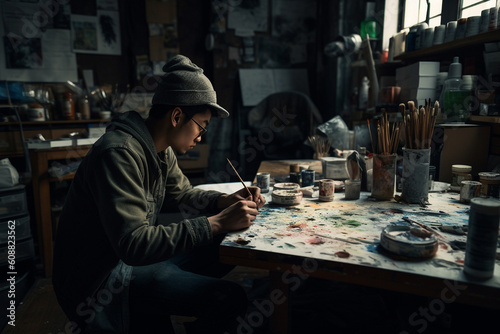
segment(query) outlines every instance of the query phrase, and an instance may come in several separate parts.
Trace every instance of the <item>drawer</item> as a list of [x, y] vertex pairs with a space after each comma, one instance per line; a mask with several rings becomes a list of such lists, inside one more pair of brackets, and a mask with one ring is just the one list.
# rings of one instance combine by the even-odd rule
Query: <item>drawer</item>
[[[22, 241], [16, 241], [15, 246], [15, 254], [16, 264], [20, 261], [34, 257], [35, 253], [33, 239], [31, 236], [29, 239]], [[0, 247], [0, 266], [8, 264], [9, 248], [9, 244], [4, 246]], [[12, 249], [12, 245], [11, 246]]]
[[18, 241], [31, 237], [30, 224], [30, 215], [24, 215], [26, 216], [17, 217], [4, 220], [0, 222], [0, 245], [7, 243], [9, 234], [9, 231], [14, 231], [16, 234], [10, 234], [15, 236], [15, 240]]
[[0, 219], [7, 218], [15, 216], [20, 216], [28, 212], [27, 203], [25, 192], [25, 187], [22, 185], [8, 188], [0, 188]]

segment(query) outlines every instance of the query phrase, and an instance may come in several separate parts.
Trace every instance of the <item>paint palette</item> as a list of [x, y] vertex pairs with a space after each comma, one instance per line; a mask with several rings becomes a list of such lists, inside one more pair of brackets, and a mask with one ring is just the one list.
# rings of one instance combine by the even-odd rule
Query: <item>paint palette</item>
[[380, 245], [385, 249], [392, 253], [403, 256], [414, 258], [427, 258], [432, 257], [436, 254], [438, 247], [438, 242], [434, 234], [431, 233], [422, 229], [410, 226], [400, 225], [390, 225], [383, 229], [381, 234]]

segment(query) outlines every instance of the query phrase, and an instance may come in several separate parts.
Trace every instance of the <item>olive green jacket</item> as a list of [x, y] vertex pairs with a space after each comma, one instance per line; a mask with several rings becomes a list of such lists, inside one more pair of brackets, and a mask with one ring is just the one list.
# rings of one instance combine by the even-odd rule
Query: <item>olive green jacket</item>
[[[106, 132], [95, 144], [80, 164], [70, 188], [61, 214], [55, 240], [54, 255], [53, 284], [58, 300], [68, 317], [82, 327], [94, 320], [98, 307], [92, 305], [96, 298], [98, 293], [113, 270], [120, 263], [130, 266], [146, 265], [162, 261], [191, 248], [212, 242], [211, 228], [206, 217], [193, 218], [166, 225], [157, 225], [157, 217], [166, 196], [179, 206], [181, 212], [215, 212], [219, 192], [193, 189], [189, 181], [178, 166], [176, 157], [171, 148], [158, 154], [155, 149], [152, 138], [141, 116], [135, 112], [127, 112], [114, 119], [108, 127]], [[131, 277], [124, 277], [122, 281], [127, 282]]]

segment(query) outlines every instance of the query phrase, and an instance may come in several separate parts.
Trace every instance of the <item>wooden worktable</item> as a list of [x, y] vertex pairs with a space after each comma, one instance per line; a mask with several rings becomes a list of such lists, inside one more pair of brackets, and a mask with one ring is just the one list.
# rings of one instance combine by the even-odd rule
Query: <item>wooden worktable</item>
[[[355, 201], [344, 200], [344, 193], [336, 193], [334, 202], [319, 202], [317, 197], [304, 198], [300, 204], [292, 207], [272, 205], [271, 193], [264, 194], [267, 202], [252, 226], [246, 230], [228, 234], [220, 246], [221, 262], [270, 270], [271, 290], [275, 294], [269, 297], [275, 307], [270, 323], [270, 333], [288, 333], [290, 329], [289, 322], [289, 294], [299, 283], [293, 273], [303, 280], [314, 277], [440, 299], [447, 298], [445, 302], [456, 302], [489, 308], [500, 309], [500, 262], [496, 261], [494, 278], [479, 282], [464, 275], [463, 270], [465, 251], [456, 245], [465, 245], [466, 235], [440, 233], [438, 251], [434, 257], [416, 260], [392, 255], [379, 246], [381, 230], [388, 225], [409, 225], [403, 218], [407, 217], [437, 230], [443, 225], [467, 226], [470, 206], [460, 202], [458, 193], [429, 193], [429, 206], [424, 207], [391, 201], [374, 201], [369, 193], [362, 193], [360, 199]], [[266, 162], [259, 171], [271, 171], [273, 162]]]

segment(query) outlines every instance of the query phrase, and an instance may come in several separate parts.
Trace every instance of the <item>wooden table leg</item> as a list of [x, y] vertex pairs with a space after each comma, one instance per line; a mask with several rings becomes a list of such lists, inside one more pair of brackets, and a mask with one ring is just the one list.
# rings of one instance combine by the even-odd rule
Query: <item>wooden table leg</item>
[[289, 306], [290, 304], [290, 292], [289, 285], [284, 281], [282, 272], [276, 271], [270, 271], [270, 300], [274, 305], [274, 313], [270, 316], [269, 333], [276, 334], [286, 334], [290, 332]]

